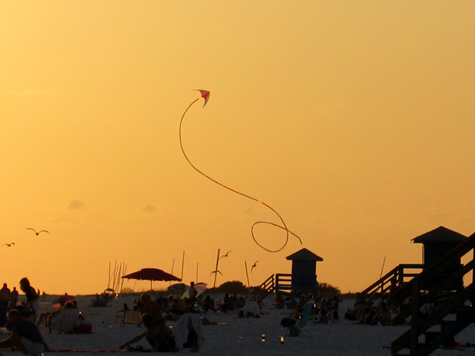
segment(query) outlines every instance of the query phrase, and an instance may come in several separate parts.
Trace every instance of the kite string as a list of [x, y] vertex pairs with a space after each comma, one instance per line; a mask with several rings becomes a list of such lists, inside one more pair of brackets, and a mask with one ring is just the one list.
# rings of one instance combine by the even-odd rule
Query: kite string
[[[260, 247], [269, 252], [275, 253], [280, 251], [285, 248], [288, 242], [289, 238], [289, 234], [294, 235], [299, 241], [302, 245], [302, 241], [300, 237], [288, 229], [288, 228], [284, 220], [278, 212], [273, 208], [269, 205], [249, 195], [243, 193], [227, 186], [211, 177], [203, 172], [194, 165], [188, 157], [184, 149], [182, 137], [182, 125], [186, 114], [193, 104], [197, 102], [201, 98], [197, 98], [192, 102], [190, 104], [183, 113], [180, 121], [179, 128], [179, 137], [180, 147], [183, 154], [185, 158], [191, 167], [200, 174], [211, 181], [220, 186], [230, 191], [247, 198], [260, 203], [275, 213], [281, 222], [283, 224], [281, 225], [272, 222], [264, 221], [260, 221], [254, 222], [251, 228], [251, 235], [255, 243]], [[286, 235], [284, 244], [278, 249], [274, 250], [269, 249], [262, 245], [257, 239], [254, 232], [254, 227], [260, 224], [265, 224], [274, 226], [286, 231]]]
[[238, 194], [255, 201], [259, 201], [259, 200], [255, 198], [240, 192], [229, 187], [214, 179], [206, 174], [200, 170], [191, 162], [186, 153], [183, 146], [182, 135], [182, 124], [185, 116], [187, 112], [192, 105], [200, 99], [198, 98], [191, 103], [184, 112], [180, 121], [179, 137], [181, 150], [185, 158], [191, 166], [193, 168], [199, 173], [208, 179], [224, 188], [229, 190], [237, 194]]

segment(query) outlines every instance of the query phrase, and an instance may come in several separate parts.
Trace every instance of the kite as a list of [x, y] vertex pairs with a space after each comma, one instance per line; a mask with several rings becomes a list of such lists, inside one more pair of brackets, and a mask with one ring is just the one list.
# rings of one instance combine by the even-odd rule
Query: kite
[[[185, 158], [192, 168], [209, 180], [218, 185], [228, 190], [244, 197], [262, 204], [273, 212], [279, 219], [281, 224], [279, 224], [267, 221], [255, 221], [251, 227], [251, 235], [255, 243], [264, 250], [274, 253], [278, 252], [284, 249], [288, 242], [291, 235], [297, 238], [302, 245], [302, 241], [300, 237], [288, 229], [287, 225], [279, 213], [269, 205], [262, 201], [258, 200], [258, 199], [229, 187], [209, 176], [195, 166], [190, 160], [183, 147], [182, 132], [182, 127], [184, 119], [188, 111], [192, 106], [194, 104], [202, 98], [204, 99], [204, 103], [203, 108], [207, 103], [210, 96], [210, 92], [206, 90], [196, 90], [200, 92], [201, 96], [190, 103], [183, 113], [179, 125], [179, 138], [181, 150]], [[281, 229], [285, 231], [286, 235], [283, 245], [279, 248], [274, 250], [266, 247], [259, 242], [255, 236], [254, 229], [258, 224], [267, 224]], [[211, 272], [216, 274], [216, 271]]]

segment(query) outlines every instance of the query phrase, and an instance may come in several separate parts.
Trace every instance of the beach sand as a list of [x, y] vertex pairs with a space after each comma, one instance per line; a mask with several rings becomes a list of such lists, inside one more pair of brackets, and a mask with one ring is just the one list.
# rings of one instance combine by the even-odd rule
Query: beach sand
[[[280, 323], [282, 318], [289, 316], [290, 310], [272, 308], [272, 295], [265, 299], [265, 307], [259, 319], [240, 319], [234, 314], [226, 314], [210, 312], [206, 315], [209, 320], [219, 323], [216, 325], [204, 325], [205, 345], [198, 353], [203, 356], [242, 355], [323, 355], [327, 356], [338, 355], [365, 355], [370, 356], [391, 355], [390, 343], [410, 327], [406, 325], [398, 326], [381, 326], [355, 325], [352, 321], [344, 320], [343, 317], [347, 308], [352, 308], [353, 300], [344, 300], [339, 309], [341, 320], [331, 324], [317, 324], [310, 320], [307, 325], [310, 335], [302, 331], [299, 337], [290, 337]], [[120, 310], [124, 302], [132, 306], [136, 296], [120, 296], [112, 301], [108, 307], [89, 307], [94, 296], [82, 296], [77, 298], [79, 309], [92, 326], [92, 334], [48, 334], [47, 328], [43, 326], [39, 327], [51, 349], [97, 350], [95, 352], [55, 353], [48, 352], [44, 354], [67, 355], [101, 355], [103, 350], [119, 350], [119, 345], [142, 333], [144, 329], [133, 324], [123, 324]], [[475, 347], [470, 348], [440, 349], [431, 354], [436, 356], [475, 355]], [[457, 335], [456, 340], [462, 344], [475, 343], [475, 328], [473, 324]], [[51, 306], [52, 296], [41, 299], [41, 311], [53, 310]], [[21, 355], [20, 351], [0, 350], [3, 355]], [[142, 345], [146, 349], [150, 348], [147, 341], [143, 339], [132, 346]], [[122, 351], [121, 354], [139, 355], [143, 353]], [[265, 333], [265, 342], [260, 340]], [[284, 344], [279, 340], [284, 335]], [[191, 352], [187, 349], [180, 354]]]

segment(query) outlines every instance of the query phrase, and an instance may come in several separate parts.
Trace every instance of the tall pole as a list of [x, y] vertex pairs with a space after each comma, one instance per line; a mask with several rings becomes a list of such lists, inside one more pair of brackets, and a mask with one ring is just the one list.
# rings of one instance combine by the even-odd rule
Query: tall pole
[[216, 286], [216, 282], [218, 270], [219, 264], [220, 250], [218, 247], [217, 254], [216, 266], [215, 270], [214, 283], [213, 288], [217, 287]]
[[113, 275], [112, 286], [114, 287], [116, 283], [117, 269], [117, 260], [115, 260], [114, 265], [114, 270]]
[[182, 260], [182, 264], [181, 277], [180, 277], [183, 283], [183, 278], [184, 266], [185, 254], [185, 250], [183, 251]]
[[[175, 260], [176, 259], [173, 259], [172, 264], [171, 270], [171, 274], [173, 275]], [[171, 284], [171, 280], [169, 283], [169, 287]]]
[[196, 275], [195, 282], [198, 282], [198, 270], [199, 264], [197, 261], [196, 268]]
[[250, 286], [250, 284], [248, 272], [247, 262], [245, 261], [244, 260], [246, 274], [247, 280], [247, 284], [249, 288]]
[[111, 287], [110, 286], [110, 282], [111, 270], [111, 261], [109, 261], [109, 268], [108, 279], [107, 288]]
[[[127, 264], [124, 263], [124, 264], [123, 274], [121, 275], [125, 275], [127, 270]], [[125, 279], [121, 278], [120, 289], [120, 291], [122, 291], [123, 287], [124, 280]]]

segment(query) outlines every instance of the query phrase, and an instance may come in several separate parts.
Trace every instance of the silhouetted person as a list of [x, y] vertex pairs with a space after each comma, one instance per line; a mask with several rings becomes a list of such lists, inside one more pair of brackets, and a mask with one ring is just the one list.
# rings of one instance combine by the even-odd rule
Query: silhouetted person
[[28, 310], [29, 307], [33, 312], [34, 316], [34, 321], [36, 321], [39, 315], [39, 296], [36, 291], [30, 284], [29, 280], [25, 277], [20, 280], [20, 288], [25, 294], [27, 300], [25, 306]]
[[0, 348], [6, 348], [17, 347], [24, 355], [30, 354], [34, 356], [41, 355], [44, 351], [48, 349], [38, 328], [34, 322], [22, 316], [18, 310], [12, 309], [7, 313], [8, 327], [12, 332], [10, 336], [0, 342]]

